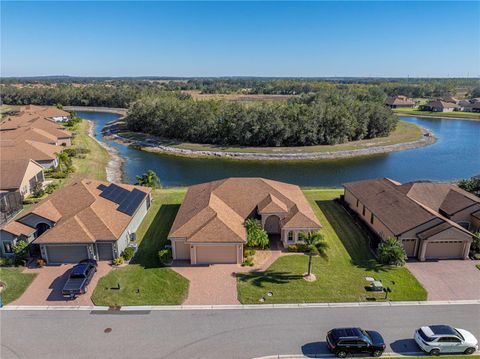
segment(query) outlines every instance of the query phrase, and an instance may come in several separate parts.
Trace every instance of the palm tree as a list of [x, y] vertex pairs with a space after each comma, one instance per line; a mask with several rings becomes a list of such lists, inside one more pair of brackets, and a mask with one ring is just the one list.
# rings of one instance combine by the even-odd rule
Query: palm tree
[[307, 247], [306, 256], [307, 254], [309, 258], [308, 265], [308, 269], [307, 276], [311, 276], [312, 261], [312, 257], [318, 255], [325, 259], [328, 257], [326, 251], [328, 244], [324, 240], [323, 234], [318, 231], [311, 231], [307, 232], [299, 232], [299, 239], [304, 241]]
[[159, 179], [156, 173], [152, 170], [148, 170], [148, 171], [140, 176], [136, 176], [139, 185], [142, 185], [148, 187], [157, 188], [161, 188], [161, 184]]

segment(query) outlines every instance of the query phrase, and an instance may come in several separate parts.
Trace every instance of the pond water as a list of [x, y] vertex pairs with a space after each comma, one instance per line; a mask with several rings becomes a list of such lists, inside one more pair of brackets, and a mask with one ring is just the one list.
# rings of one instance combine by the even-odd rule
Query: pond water
[[125, 160], [124, 177], [127, 182], [135, 182], [135, 176], [151, 169], [157, 173], [165, 187], [184, 186], [232, 176], [258, 176], [293, 183], [302, 186], [320, 186], [339, 187], [342, 183], [369, 178], [388, 177], [402, 182], [425, 179], [436, 180], [454, 180], [480, 174], [480, 121], [431, 118], [401, 117], [402, 120], [420, 125], [433, 131], [438, 140], [435, 144], [421, 148], [393, 153], [358, 158], [308, 161], [254, 161], [219, 159], [187, 158], [161, 154], [147, 153], [105, 140], [100, 131], [106, 123], [117, 118], [116, 114], [97, 112], [77, 112], [79, 117], [95, 121], [96, 138], [118, 149]]

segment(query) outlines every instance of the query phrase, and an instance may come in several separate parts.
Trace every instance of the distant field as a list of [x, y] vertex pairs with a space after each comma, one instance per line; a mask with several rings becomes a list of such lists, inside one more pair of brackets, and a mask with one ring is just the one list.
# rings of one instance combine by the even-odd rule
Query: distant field
[[297, 95], [271, 95], [257, 94], [259, 95], [251, 94], [203, 94], [197, 90], [188, 90], [180, 92], [191, 95], [194, 99], [199, 100], [216, 100], [239, 101], [251, 102], [260, 101], [285, 101]]
[[462, 118], [476, 120], [480, 120], [480, 113], [465, 112], [461, 111], [447, 112], [446, 113], [442, 112], [436, 112], [422, 111], [415, 109], [407, 108], [405, 109], [393, 109], [393, 113], [394, 112], [398, 114], [414, 115], [420, 117], [437, 117], [458, 118]]
[[[354, 141], [342, 144], [334, 145], [323, 145], [295, 147], [225, 147], [207, 144], [189, 143], [180, 143], [167, 140], [163, 141], [158, 141], [159, 144], [166, 145], [177, 148], [201, 151], [232, 152], [253, 153], [297, 153], [320, 152], [331, 152], [344, 151], [396, 144], [416, 141], [422, 137], [422, 132], [420, 127], [414, 124], [400, 121], [395, 129], [390, 136], [366, 140]], [[130, 132], [120, 132], [119, 135], [123, 137], [138, 140], [152, 139], [152, 135]]]

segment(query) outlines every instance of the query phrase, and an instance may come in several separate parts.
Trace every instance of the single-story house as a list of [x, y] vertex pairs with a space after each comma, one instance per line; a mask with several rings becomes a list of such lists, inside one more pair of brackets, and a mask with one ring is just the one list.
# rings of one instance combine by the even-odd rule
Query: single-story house
[[56, 122], [67, 122], [70, 117], [70, 113], [68, 112], [53, 106], [44, 106], [28, 105], [20, 107], [20, 111], [35, 114], [51, 119]]
[[169, 233], [168, 237], [172, 244], [173, 258], [177, 260], [189, 260], [191, 264], [234, 263], [241, 263], [243, 259], [243, 247], [246, 242], [246, 231], [244, 223], [247, 218], [255, 218], [261, 220], [262, 226], [272, 239], [278, 239], [285, 246], [296, 243], [299, 239], [299, 233], [303, 231], [315, 231], [321, 229], [321, 225], [301, 190], [298, 186], [261, 178], [229, 178], [221, 180], [195, 185], [189, 188]]
[[13, 192], [18, 191], [23, 196], [27, 196], [31, 194], [38, 182], [43, 186], [44, 178], [43, 167], [32, 159], [11, 159], [9, 160], [0, 160], [0, 191]]
[[458, 106], [460, 111], [469, 112], [480, 112], [480, 102], [474, 102], [474, 99], [470, 100], [462, 100], [458, 102]]
[[[49, 132], [39, 128], [29, 127], [21, 127], [15, 130], [9, 129], [5, 130], [5, 129], [0, 128], [0, 136], [1, 140], [10, 140], [15, 141], [28, 140], [50, 144], [60, 146], [64, 144], [66, 145], [65, 139], [57, 137]], [[69, 140], [66, 142], [71, 143], [71, 141]]]
[[444, 96], [440, 98], [440, 100], [451, 103], [453, 103], [457, 104], [459, 100], [456, 98], [450, 95], [446, 95], [448, 96]]
[[58, 190], [35, 206], [0, 228], [1, 254], [6, 257], [11, 254], [12, 247], [19, 239], [29, 242], [30, 252], [41, 256], [49, 264], [74, 263], [87, 258], [92, 258], [98, 260], [111, 260], [119, 256], [135, 236], [134, 234], [146, 214], [151, 202], [150, 189], [145, 187], [111, 183], [86, 179]]
[[451, 112], [458, 108], [458, 106], [456, 103], [448, 102], [440, 100], [434, 100], [436, 101], [431, 101], [424, 105], [420, 107], [420, 110], [426, 111], [437, 112]]
[[412, 99], [402, 95], [399, 95], [395, 96], [388, 96], [385, 101], [385, 105], [391, 108], [414, 108], [415, 106], [415, 101]]
[[29, 140], [21, 140], [17, 141], [13, 140], [0, 140], [0, 160], [25, 159], [31, 159], [46, 169], [51, 168], [56, 168], [58, 165], [58, 160], [57, 155], [62, 152], [63, 148], [60, 146]]
[[383, 240], [391, 237], [395, 238], [402, 243], [408, 257], [417, 258], [421, 261], [432, 259], [467, 259], [473, 237], [472, 232], [480, 229], [480, 199], [452, 184], [424, 182], [414, 182], [403, 184], [384, 178], [347, 183], [343, 186], [345, 190], [344, 197], [346, 205], [357, 214], [370, 229]]

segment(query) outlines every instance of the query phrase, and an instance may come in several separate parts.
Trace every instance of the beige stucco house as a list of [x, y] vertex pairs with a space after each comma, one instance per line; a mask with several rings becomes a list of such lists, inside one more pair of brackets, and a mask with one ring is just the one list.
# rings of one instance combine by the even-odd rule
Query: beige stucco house
[[394, 237], [402, 243], [408, 256], [424, 261], [430, 259], [467, 259], [473, 237], [472, 232], [480, 229], [480, 199], [452, 184], [424, 182], [414, 182], [403, 184], [384, 178], [348, 183], [344, 185], [345, 190], [344, 199], [349, 208], [355, 212], [373, 232], [383, 239]]
[[300, 232], [319, 230], [321, 226], [304, 195], [298, 186], [261, 178], [229, 178], [188, 187], [189, 189], [173, 224], [168, 237], [172, 244], [173, 258], [177, 260], [188, 260], [193, 264], [232, 263], [241, 263], [243, 259], [243, 247], [246, 242], [246, 232], [244, 223], [247, 218], [260, 218], [263, 227], [270, 236], [279, 239], [284, 246], [296, 243]]
[[89, 180], [84, 180], [60, 189], [24, 213], [0, 228], [1, 254], [6, 257], [11, 254], [13, 245], [19, 240], [27, 241], [30, 245], [31, 252], [36, 253], [46, 260], [48, 264], [74, 263], [87, 258], [93, 258], [99, 260], [111, 260], [119, 256], [128, 245], [150, 206], [150, 189], [143, 187]]
[[12, 159], [10, 160], [0, 160], [0, 191], [13, 192], [18, 191], [23, 196], [31, 195], [37, 182], [43, 185], [44, 180], [43, 167], [32, 159]]

